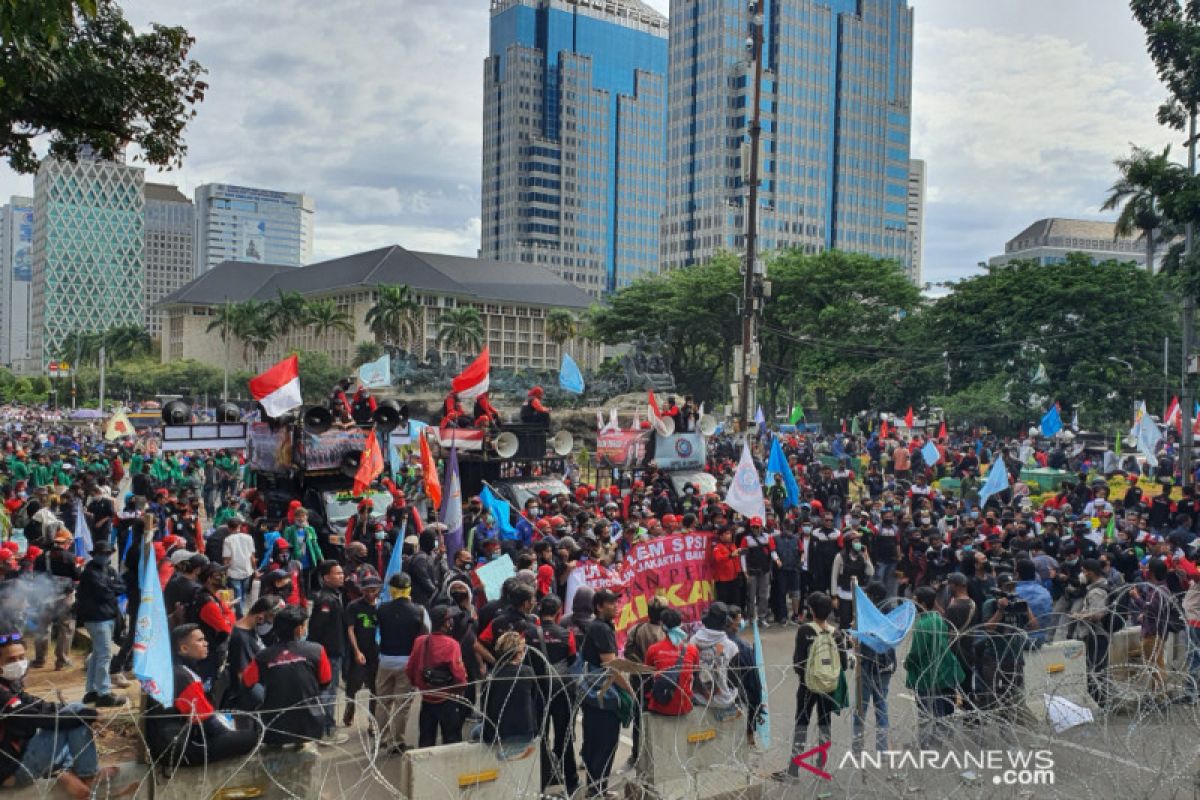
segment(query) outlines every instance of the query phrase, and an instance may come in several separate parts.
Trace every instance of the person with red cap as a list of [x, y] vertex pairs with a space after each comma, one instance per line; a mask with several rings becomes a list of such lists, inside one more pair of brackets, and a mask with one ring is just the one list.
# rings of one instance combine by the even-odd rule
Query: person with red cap
[[551, 410], [541, 402], [545, 391], [539, 386], [535, 386], [528, 391], [526, 400], [520, 409], [520, 422], [527, 424], [535, 424], [548, 427], [550, 422], [550, 414]]
[[479, 395], [475, 401], [473, 411], [474, 425], [478, 428], [483, 428], [498, 427], [501, 423], [501, 416], [499, 412], [491, 403], [487, 391]]
[[740, 543], [742, 563], [746, 576], [746, 602], [744, 610], [747, 621], [757, 620], [762, 628], [768, 627], [766, 616], [769, 605], [772, 565], [781, 566], [780, 558], [776, 552], [774, 538], [764, 530], [763, 518], [754, 515], [749, 521]]

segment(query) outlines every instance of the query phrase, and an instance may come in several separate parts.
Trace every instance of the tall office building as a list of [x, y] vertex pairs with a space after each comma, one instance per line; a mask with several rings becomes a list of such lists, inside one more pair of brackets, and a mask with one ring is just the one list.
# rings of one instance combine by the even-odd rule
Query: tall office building
[[12, 197], [8, 205], [0, 206], [0, 364], [10, 366], [29, 357], [30, 298], [32, 277], [33, 199], [24, 197]]
[[206, 184], [197, 188], [195, 194], [195, 274], [199, 275], [220, 263], [231, 260], [297, 266], [308, 264], [312, 260], [314, 200], [303, 193], [291, 193], [222, 184]]
[[[786, 247], [812, 252], [833, 248], [910, 262], [907, 215], [911, 114], [913, 13], [905, 0], [758, 0], [763, 23], [762, 123], [758, 228], [760, 254]], [[667, 199], [662, 238], [663, 265], [673, 268], [705, 261], [721, 250], [739, 252], [744, 248], [746, 185], [743, 175], [754, 93], [752, 54], [747, 45], [752, 29], [748, 0], [671, 0]]]
[[544, 266], [595, 296], [627, 284], [640, 275], [657, 272], [665, 173], [667, 19], [638, 0], [491, 0], [490, 55], [485, 61], [484, 88], [481, 256], [485, 258]]
[[43, 160], [35, 178], [32, 258], [31, 353], [26, 369], [40, 372], [51, 359], [59, 357], [63, 340], [72, 332], [98, 332], [120, 324], [143, 324], [144, 170], [82, 155], [77, 163]]
[[918, 286], [923, 286], [923, 234], [926, 188], [926, 162], [919, 159], [911, 159], [909, 170], [907, 216], [907, 226], [910, 249], [910, 260], [908, 270], [910, 280]]
[[181, 193], [176, 186], [146, 182], [144, 189], [145, 196], [144, 217], [145, 242], [144, 261], [145, 265], [144, 292], [145, 326], [152, 337], [160, 338], [162, 334], [162, 315], [153, 307], [157, 301], [185, 285], [194, 277], [194, 258], [193, 245], [195, 233], [194, 207], [191, 200]]

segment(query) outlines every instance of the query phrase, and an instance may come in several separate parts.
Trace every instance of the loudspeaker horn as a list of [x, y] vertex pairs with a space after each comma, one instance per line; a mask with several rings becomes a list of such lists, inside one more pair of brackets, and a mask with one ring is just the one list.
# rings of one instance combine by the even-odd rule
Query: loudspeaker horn
[[675, 431], [675, 422], [673, 417], [667, 416], [659, 416], [652, 421], [657, 434], [663, 436], [671, 436]]
[[717, 421], [712, 415], [704, 414], [698, 419], [698, 430], [702, 435], [707, 437], [711, 436], [715, 433], [717, 426]]
[[240, 407], [233, 403], [225, 402], [219, 405], [216, 410], [216, 420], [220, 423], [237, 423], [241, 421], [242, 413]]
[[396, 429], [407, 417], [407, 406], [403, 406], [395, 400], [388, 399], [380, 402], [373, 414], [373, 419], [378, 431], [386, 433]]
[[182, 400], [172, 400], [163, 407], [161, 414], [162, 421], [167, 425], [188, 425], [191, 421], [191, 406]]
[[548, 443], [550, 447], [557, 456], [566, 456], [573, 450], [574, 438], [572, 434], [566, 430], [560, 430], [554, 434]]
[[304, 427], [306, 431], [312, 434], [318, 435], [327, 431], [333, 426], [333, 413], [326, 406], [312, 406], [305, 410], [302, 418]]
[[347, 477], [355, 478], [360, 466], [363, 453], [359, 450], [351, 450], [343, 454], [339, 464], [339, 471]]
[[502, 458], [510, 458], [516, 454], [519, 448], [519, 440], [515, 433], [504, 431], [492, 440], [491, 445], [495, 453]]

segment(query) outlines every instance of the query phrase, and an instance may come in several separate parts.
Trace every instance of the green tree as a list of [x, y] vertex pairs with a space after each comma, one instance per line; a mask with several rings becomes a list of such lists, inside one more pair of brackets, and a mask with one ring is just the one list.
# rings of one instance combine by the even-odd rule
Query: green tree
[[399, 348], [412, 341], [419, 351], [421, 343], [421, 309], [407, 285], [382, 285], [377, 288], [377, 296], [375, 302], [365, 315], [365, 321], [377, 338], [387, 348]]
[[294, 330], [308, 325], [307, 319], [308, 303], [300, 292], [293, 291], [285, 292], [280, 291], [271, 309], [272, 321], [280, 337], [285, 337]]
[[474, 307], [462, 306], [443, 313], [438, 322], [437, 340], [439, 345], [460, 354], [471, 354], [480, 350], [484, 339], [484, 330], [482, 321], [478, 312]]
[[135, 323], [114, 326], [103, 333], [100, 338], [106, 350], [106, 358], [111, 360], [126, 359], [149, 353], [153, 346], [153, 340], [150, 334], [142, 325]]
[[232, 338], [240, 341], [242, 346], [243, 362], [250, 363], [250, 350], [253, 350], [260, 358], [266, 350], [279, 336], [277, 321], [279, 317], [278, 305], [274, 302], [250, 299], [240, 302], [227, 302], [223, 305], [216, 307], [214, 316], [206, 328], [208, 332], [217, 331], [226, 345]]
[[367, 363], [377, 361], [384, 353], [383, 347], [376, 342], [359, 342], [356, 346], [353, 366], [357, 367]]
[[302, 317], [304, 324], [311, 329], [318, 340], [333, 332], [341, 333], [350, 336], [354, 335], [355, 329], [349, 313], [339, 308], [334, 300], [327, 299], [309, 302], [305, 305]]
[[1109, 195], [1102, 207], [1103, 211], [1121, 208], [1115, 227], [1114, 238], [1127, 237], [1138, 230], [1145, 243], [1147, 269], [1154, 273], [1155, 254], [1160, 239], [1169, 239], [1177, 233], [1176, 227], [1167, 218], [1163, 209], [1163, 197], [1159, 194], [1185, 177], [1184, 168], [1170, 160], [1170, 146], [1159, 153], [1154, 153], [1143, 148], [1134, 147], [1130, 156], [1115, 161], [1120, 177], [1109, 190]]
[[153, 25], [148, 32], [137, 33], [124, 17], [115, 0], [7, 0], [0, 5], [0, 153], [17, 172], [34, 172], [39, 162], [33, 142], [49, 136], [49, 157], [73, 161], [85, 144], [105, 158], [115, 158], [129, 144], [137, 145], [146, 163], [167, 167], [180, 165], [187, 149], [182, 136], [207, 88], [203, 67], [188, 56], [195, 41], [184, 28]]
[[1065, 411], [1082, 404], [1081, 421], [1087, 426], [1126, 416], [1134, 400], [1159, 398], [1162, 390], [1162, 341], [1172, 330], [1174, 319], [1162, 300], [1161, 281], [1132, 263], [1096, 262], [1079, 253], [1068, 255], [1066, 263], [1042, 266], [1036, 262], [1015, 262], [954, 284], [950, 294], [935, 301], [920, 317], [920, 339], [906, 350], [909, 364], [941, 367], [940, 393], [943, 405], [951, 405], [956, 394], [972, 395], [999, 376], [1004, 376], [1002, 399], [1012, 407], [1008, 417], [1035, 420], [1050, 402], [1058, 400]]
[[565, 309], [553, 309], [547, 313], [545, 324], [545, 335], [560, 348], [567, 342], [576, 337], [578, 330], [578, 324], [573, 314]]
[[333, 386], [345, 373], [334, 365], [328, 353], [321, 351], [298, 351], [298, 357], [301, 388], [306, 402], [320, 402], [328, 396]]

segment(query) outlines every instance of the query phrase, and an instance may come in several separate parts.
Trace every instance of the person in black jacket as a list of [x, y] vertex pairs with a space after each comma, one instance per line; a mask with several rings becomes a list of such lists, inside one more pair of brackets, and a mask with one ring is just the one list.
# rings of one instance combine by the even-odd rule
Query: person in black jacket
[[427, 607], [437, 593], [440, 583], [440, 577], [434, 554], [437, 541], [435, 534], [430, 531], [423, 531], [419, 537], [418, 551], [407, 560], [404, 570], [412, 579], [412, 602]]
[[235, 718], [217, 711], [195, 667], [209, 656], [208, 640], [198, 625], [187, 623], [172, 630], [171, 637], [174, 660], [173, 676], [174, 692], [173, 705], [168, 709], [152, 700], [146, 714], [147, 742], [153, 759], [169, 765], [194, 766], [208, 764], [245, 755], [255, 749], [259, 741], [259, 732], [250, 714]]
[[127, 698], [114, 696], [111, 692], [112, 685], [109, 670], [115, 624], [119, 612], [118, 597], [126, 587], [110, 563], [114, 548], [107, 540], [95, 544], [91, 552], [92, 558], [85, 566], [81, 575], [77, 596], [76, 619], [85, 626], [91, 638], [92, 650], [88, 658], [84, 703], [92, 703], [99, 707], [121, 706], [127, 702]]
[[344, 612], [341, 591], [345, 578], [343, 569], [337, 561], [326, 559], [317, 566], [320, 588], [312, 597], [312, 609], [309, 624], [309, 640], [323, 646], [331, 666], [333, 678], [329, 685], [322, 690], [321, 699], [326, 720], [326, 744], [340, 744], [349, 740], [348, 734], [335, 732], [335, 715], [339, 677], [342, 672], [343, 656], [345, 652], [346, 632], [344, 622]]
[[379, 664], [376, 681], [378, 696], [378, 719], [382, 720], [379, 738], [381, 752], [402, 752], [408, 748], [404, 738], [408, 718], [414, 699], [413, 688], [405, 669], [417, 637], [428, 632], [425, 610], [411, 601], [411, 580], [408, 574], [400, 572], [392, 576], [387, 587], [391, 600], [380, 605], [377, 616], [379, 631]]
[[501, 744], [518, 747], [531, 741], [540, 734], [540, 717], [535, 710], [534, 695], [537, 679], [532, 668], [524, 664], [526, 645], [524, 635], [511, 629], [499, 637], [495, 646], [497, 665], [488, 678], [484, 692], [483, 741], [488, 744]]
[[542, 598], [537, 607], [547, 659], [550, 663], [549, 716], [554, 732], [553, 749], [549, 745], [549, 726], [542, 738], [541, 787], [543, 793], [549, 784], [560, 784], [566, 788], [568, 796], [573, 796], [579, 782], [573, 742], [575, 716], [574, 711], [575, 692], [570, 670], [577, 653], [574, 632], [559, 624], [563, 602], [555, 595], [551, 594]]
[[273, 629], [277, 642], [258, 653], [242, 673], [242, 682], [248, 689], [262, 684], [264, 697], [260, 718], [265, 729], [263, 742], [270, 745], [301, 744], [322, 738], [325, 728], [325, 718], [320, 707], [321, 689], [332, 681], [333, 675], [323, 647], [313, 642], [304, 641], [307, 628], [307, 612], [302, 608], [288, 605], [276, 615]]
[[284, 600], [274, 595], [267, 594], [259, 597], [249, 610], [234, 626], [229, 638], [224, 684], [227, 688], [222, 698], [218, 698], [221, 708], [245, 711], [257, 710], [263, 700], [262, 686], [246, 687], [240, 680], [241, 675], [252, 660], [265, 646], [263, 639], [272, 629], [276, 614], [285, 607]]
[[24, 786], [58, 772], [57, 782], [72, 798], [90, 798], [93, 784], [116, 773], [116, 767], [101, 770], [90, 724], [98, 718], [97, 712], [78, 704], [53, 703], [31, 695], [24, 690], [23, 680], [28, 667], [25, 649], [20, 632], [0, 635], [0, 786]]

